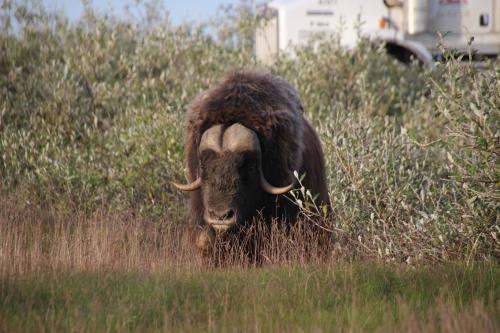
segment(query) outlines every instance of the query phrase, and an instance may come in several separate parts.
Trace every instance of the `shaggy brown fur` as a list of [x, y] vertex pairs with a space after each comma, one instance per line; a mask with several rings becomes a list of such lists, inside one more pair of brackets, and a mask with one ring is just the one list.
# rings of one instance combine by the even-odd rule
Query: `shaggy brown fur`
[[[213, 125], [222, 124], [227, 127], [235, 123], [239, 123], [256, 132], [260, 140], [262, 153], [262, 169], [265, 177], [273, 186], [284, 186], [294, 182], [292, 171], [296, 170], [301, 174], [306, 174], [304, 184], [313, 194], [318, 194], [317, 204], [330, 206], [326, 183], [324, 156], [318, 136], [303, 115], [303, 109], [296, 90], [284, 80], [273, 75], [254, 72], [234, 72], [226, 77], [220, 85], [203, 93], [195, 99], [187, 115], [187, 133], [185, 147], [189, 181], [195, 180], [198, 176], [199, 163], [198, 148], [202, 134]], [[266, 194], [263, 212], [269, 217], [283, 217], [293, 221], [298, 213], [297, 207], [282, 195], [277, 196]], [[190, 221], [195, 224], [203, 224], [203, 203], [199, 189], [191, 193], [190, 202]]]

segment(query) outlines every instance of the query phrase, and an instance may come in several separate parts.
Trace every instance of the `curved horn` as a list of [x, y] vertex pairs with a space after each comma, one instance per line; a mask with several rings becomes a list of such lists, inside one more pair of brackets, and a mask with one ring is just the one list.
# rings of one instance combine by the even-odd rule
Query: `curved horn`
[[263, 175], [261, 173], [261, 178], [260, 180], [261, 186], [265, 192], [276, 195], [283, 194], [289, 191], [293, 188], [293, 184], [283, 187], [275, 187], [269, 184]]
[[189, 184], [184, 185], [173, 182], [172, 183], [175, 187], [183, 191], [193, 191], [199, 189], [201, 186], [201, 179], [199, 176], [197, 179]]

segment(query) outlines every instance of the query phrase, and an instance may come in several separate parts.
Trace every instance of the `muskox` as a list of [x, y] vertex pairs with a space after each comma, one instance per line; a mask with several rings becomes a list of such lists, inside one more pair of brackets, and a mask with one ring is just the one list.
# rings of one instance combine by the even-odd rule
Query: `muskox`
[[[229, 75], [217, 86], [203, 93], [194, 100], [187, 115], [185, 150], [189, 185], [174, 184], [181, 190], [190, 191], [189, 216], [191, 224], [204, 226], [221, 234], [252, 222], [257, 215], [267, 220], [278, 218], [286, 223], [294, 222], [300, 208], [285, 193], [298, 185], [293, 172], [305, 175], [302, 184], [313, 193], [317, 205], [330, 207], [325, 170], [324, 158], [320, 141], [316, 133], [304, 116], [303, 108], [296, 90], [282, 78], [265, 73], [238, 71]], [[201, 235], [196, 243], [201, 248], [206, 246], [205, 235]]]

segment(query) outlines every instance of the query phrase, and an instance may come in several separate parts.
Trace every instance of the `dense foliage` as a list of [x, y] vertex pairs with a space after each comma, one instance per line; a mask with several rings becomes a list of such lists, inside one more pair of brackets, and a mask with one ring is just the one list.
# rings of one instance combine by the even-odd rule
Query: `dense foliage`
[[499, 162], [500, 64], [495, 59], [480, 69], [461, 61], [445, 49], [446, 61], [432, 70], [415, 65], [403, 65], [385, 55], [383, 46], [362, 39], [353, 51], [340, 47], [338, 37], [319, 36], [315, 43], [299, 49], [292, 55], [281, 55], [270, 68], [258, 63], [252, 55], [251, 33], [254, 22], [245, 6], [226, 9], [215, 23], [208, 26], [185, 25], [172, 27], [166, 14], [150, 7], [142, 17], [120, 20], [102, 15], [87, 7], [85, 14], [78, 22], [70, 24], [60, 16], [46, 13], [40, 6], [22, 6], [6, 1], [4, 5], [3, 28], [0, 34], [0, 184], [3, 196], [16, 197], [20, 203], [92, 213], [97, 209], [124, 211], [170, 223], [183, 221], [185, 196], [172, 188], [170, 181], [184, 179], [182, 137], [184, 114], [194, 96], [217, 82], [230, 70], [241, 68], [258, 68], [280, 74], [299, 90], [307, 115], [320, 134], [327, 159], [329, 188], [336, 215], [327, 222], [342, 246], [354, 255], [408, 262], [427, 260], [498, 258], [500, 254], [499, 204], [500, 166]]

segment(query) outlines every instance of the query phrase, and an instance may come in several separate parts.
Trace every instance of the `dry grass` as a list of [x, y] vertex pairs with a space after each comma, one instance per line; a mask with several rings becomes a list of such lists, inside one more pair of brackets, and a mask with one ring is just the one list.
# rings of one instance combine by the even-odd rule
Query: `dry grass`
[[157, 222], [128, 214], [97, 212], [90, 217], [83, 213], [63, 213], [31, 207], [19, 208], [19, 203], [14, 200], [0, 199], [0, 274], [6, 275], [31, 273], [39, 271], [70, 270], [82, 271], [97, 270], [154, 272], [165, 271], [190, 270], [207, 266], [232, 266], [245, 267], [259, 265], [302, 263], [318, 263], [339, 259], [335, 254], [334, 240], [331, 233], [323, 232], [316, 226], [307, 226], [305, 222], [300, 222], [290, 227], [285, 227], [277, 220], [269, 226], [259, 223], [237, 233], [215, 238], [210, 255], [202, 255], [194, 245], [194, 240], [201, 228]]
[[96, 213], [89, 217], [82, 213], [77, 213], [71, 216], [38, 209], [21, 210], [15, 207], [9, 206], [9, 202], [2, 201], [0, 211], [0, 227], [3, 231], [0, 235], [0, 271], [2, 275], [19, 274], [50, 270], [99, 270], [142, 271], [153, 272], [166, 269], [170, 270], [180, 266], [189, 268], [196, 256], [191, 253], [192, 247], [179, 245], [183, 240], [183, 228], [170, 227], [162, 228], [149, 221], [124, 214], [120, 215], [102, 213]]
[[[28, 205], [22, 205], [18, 199], [9, 199], [0, 197], [0, 273], [5, 275], [29, 273], [47, 270], [62, 270], [91, 271], [98, 270], [151, 272], [200, 270], [209, 267], [247, 267], [277, 265], [335, 264], [356, 261], [367, 261], [377, 263], [402, 264], [406, 266], [427, 265], [430, 259], [399, 262], [387, 259], [376, 250], [377, 244], [368, 237], [364, 239], [335, 228], [330, 219], [312, 219], [307, 214], [311, 212], [304, 210], [301, 221], [289, 226], [276, 219], [270, 225], [257, 221], [249, 227], [236, 232], [215, 237], [208, 252], [202, 254], [194, 243], [202, 228], [149, 219], [129, 213], [113, 213], [103, 210], [97, 211], [90, 215], [83, 212], [50, 208], [45, 209]], [[418, 243], [405, 245], [413, 252], [419, 252]], [[473, 258], [468, 258], [467, 265], [474, 264]]]

